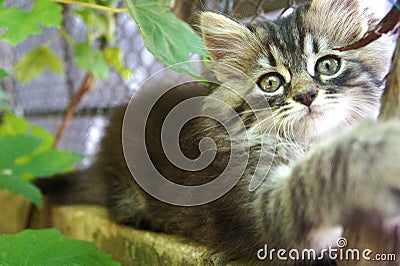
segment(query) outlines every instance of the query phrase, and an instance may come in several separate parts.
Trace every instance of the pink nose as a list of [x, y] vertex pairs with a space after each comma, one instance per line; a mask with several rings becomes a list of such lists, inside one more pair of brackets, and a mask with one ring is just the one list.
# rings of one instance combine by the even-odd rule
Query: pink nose
[[306, 91], [302, 91], [295, 95], [294, 100], [299, 102], [308, 107], [310, 106], [315, 99], [317, 95], [317, 91], [313, 88], [311, 88]]

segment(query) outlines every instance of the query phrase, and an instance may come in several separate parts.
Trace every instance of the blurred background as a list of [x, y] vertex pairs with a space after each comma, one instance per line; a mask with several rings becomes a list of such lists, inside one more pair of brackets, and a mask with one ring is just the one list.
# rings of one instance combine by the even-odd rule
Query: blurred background
[[[64, 149], [91, 155], [95, 152], [102, 130], [107, 123], [106, 116], [113, 107], [127, 103], [132, 95], [148, 77], [164, 67], [158, 60], [148, 52], [144, 46], [142, 38], [136, 25], [128, 12], [111, 14], [114, 21], [115, 38], [112, 46], [121, 48], [123, 52], [123, 59], [126, 68], [132, 71], [130, 78], [123, 78], [116, 70], [111, 70], [108, 79], [96, 79], [93, 89], [82, 98], [78, 105], [75, 115], [68, 124], [58, 146]], [[22, 83], [12, 76], [0, 80], [0, 89], [6, 91], [12, 95], [11, 106], [16, 112], [24, 115], [31, 123], [44, 127], [55, 135], [61, 125], [64, 114], [72, 97], [79, 89], [86, 75], [86, 71], [77, 68], [74, 55], [74, 50], [66, 38], [61, 39], [59, 29], [45, 28], [40, 35], [31, 36], [23, 42], [14, 47], [5, 41], [0, 41], [0, 67], [12, 74], [14, 65], [30, 51], [51, 39], [50, 48], [56, 56], [63, 60], [63, 68], [60, 75], [47, 70], [43, 75], [33, 81]], [[287, 6], [295, 6], [305, 1], [267, 0], [175, 0], [174, 14], [194, 26], [197, 22], [197, 14], [202, 10], [215, 10], [245, 21], [278, 17]], [[87, 37], [87, 24], [82, 20], [83, 16], [76, 13], [79, 7], [68, 5], [64, 5], [63, 27], [75, 42], [84, 41]], [[393, 5], [388, 1], [382, 1], [362, 0], [367, 4], [376, 8], [382, 15]], [[29, 10], [32, 6], [32, 2], [27, 0], [5, 0], [5, 6], [16, 6]], [[112, 6], [121, 8], [125, 7], [125, 2], [117, 0], [103, 1]], [[86, 159], [77, 167], [83, 167], [91, 161]]]

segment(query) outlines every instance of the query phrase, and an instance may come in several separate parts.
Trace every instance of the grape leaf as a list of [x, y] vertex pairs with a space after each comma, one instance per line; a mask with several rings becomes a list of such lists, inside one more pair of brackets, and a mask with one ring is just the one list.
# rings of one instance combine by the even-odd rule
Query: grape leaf
[[38, 137], [23, 135], [17, 135], [15, 136], [6, 136], [0, 138], [0, 189], [7, 189], [16, 194], [22, 195], [31, 200], [38, 206], [40, 206], [40, 192], [28, 181], [38, 177], [48, 177], [57, 173], [61, 173], [73, 170], [74, 163], [82, 159], [83, 155], [57, 149], [49, 149], [39, 152], [39, 149], [43, 141]]
[[18, 174], [25, 179], [30, 180], [36, 177], [49, 177], [57, 173], [62, 173], [72, 171], [74, 163], [84, 158], [84, 156], [80, 154], [74, 153], [67, 151], [55, 149], [51, 149], [34, 155], [29, 158], [29, 156], [26, 160], [22, 160], [23, 164], [19, 164], [17, 160], [17, 166]]
[[0, 236], [0, 265], [108, 265], [112, 266], [120, 264], [112, 260], [111, 255], [99, 252], [96, 248], [95, 243], [73, 239], [68, 239], [57, 230], [53, 229], [48, 229], [44, 230], [25, 230], [15, 235], [4, 235]]
[[46, 69], [50, 69], [52, 71], [56, 73], [62, 73], [62, 63], [61, 59], [56, 56], [49, 48], [43, 47], [37, 47], [24, 56], [14, 67], [14, 73], [17, 79], [22, 82], [29, 82], [42, 75]]
[[11, 96], [6, 92], [2, 90], [0, 90], [0, 110], [9, 111], [11, 110], [11, 108], [9, 104], [10, 99], [11, 101]]
[[173, 1], [163, 0], [127, 0], [127, 6], [131, 14], [138, 26], [145, 43], [146, 48], [161, 61], [175, 71], [188, 74], [195, 77], [199, 77], [198, 71], [190, 64], [178, 64], [184, 62], [189, 62], [191, 54], [198, 54], [203, 56], [207, 56], [202, 40], [192, 29], [189, 25], [176, 17], [170, 10]]
[[[27, 123], [29, 122], [24, 118], [16, 115], [9, 111], [4, 114], [2, 118], [3, 123], [0, 126], [0, 137], [5, 136], [15, 136], [21, 134], [30, 134], [39, 138], [42, 139], [42, 143], [38, 149], [38, 152], [46, 150], [51, 148], [54, 142], [54, 136], [46, 130], [38, 126]], [[0, 95], [1, 97], [1, 92]]]
[[27, 120], [9, 112], [4, 115], [3, 122], [0, 126], [0, 189], [7, 189], [16, 194], [20, 194], [31, 200], [39, 207], [41, 203], [41, 196], [40, 191], [29, 182], [36, 177], [48, 177], [58, 173], [61, 173], [73, 170], [73, 164], [85, 157], [79, 154], [52, 148], [52, 144], [55, 138], [48, 132], [40, 127], [29, 124]]
[[75, 55], [76, 63], [78, 67], [87, 71], [93, 74], [97, 78], [102, 78], [107, 79], [109, 74], [108, 66], [101, 52], [97, 50], [92, 49], [88, 43], [77, 43], [74, 47], [75, 51]]
[[14, 46], [24, 40], [30, 35], [38, 34], [42, 32], [42, 28], [39, 25], [47, 27], [60, 27], [62, 19], [62, 6], [51, 1], [47, 0], [36, 0], [31, 11], [27, 12], [20, 8], [15, 7], [5, 8], [4, 5], [0, 5], [0, 30], [6, 29], [3, 34], [0, 34], [0, 40], [9, 40], [12, 45]]
[[[42, 142], [40, 146], [37, 150], [38, 153], [44, 151], [48, 149], [51, 149], [55, 140], [54, 136], [49, 132], [45, 129], [35, 125], [29, 124], [29, 128], [28, 133], [30, 133], [34, 136], [38, 137], [42, 139]], [[23, 119], [25, 118], [20, 118]]]
[[39, 208], [41, 208], [42, 202], [42, 195], [39, 189], [30, 182], [21, 178], [13, 176], [9, 176], [7, 171], [11, 169], [3, 169], [2, 171], [0, 167], [0, 189], [8, 190], [13, 193], [17, 195], [21, 195], [30, 200]]
[[[0, 169], [8, 169], [12, 170], [15, 166], [15, 160], [21, 157], [34, 152], [40, 145], [42, 141], [37, 137], [21, 135], [15, 136], [6, 136], [0, 138], [0, 159], [1, 157], [0, 164]], [[12, 171], [12, 175], [14, 175], [15, 171]]]
[[17, 116], [10, 112], [6, 112], [2, 118], [2, 123], [0, 126], [0, 137], [7, 136], [12, 136], [20, 134], [24, 134], [28, 132], [29, 126], [29, 124], [27, 120], [21, 117]]
[[6, 189], [16, 194], [22, 195], [30, 200], [39, 207], [41, 206], [41, 194], [39, 190], [28, 181], [21, 178], [18, 174], [18, 168], [15, 163], [15, 160], [27, 154], [34, 152], [41, 144], [41, 140], [38, 138], [30, 136], [19, 135], [17, 136], [7, 136], [0, 138], [0, 178], [0, 189]]
[[13, 164], [13, 174], [29, 179], [35, 176], [46, 177], [58, 173], [62, 173], [73, 169], [73, 164], [85, 157], [79, 154], [52, 148], [54, 141], [54, 137], [44, 129], [34, 125], [30, 125], [26, 119], [17, 116], [11, 113], [6, 113], [3, 118], [3, 122], [0, 127], [0, 140], [4, 141], [0, 147], [3, 147], [0, 151], [0, 168], [10, 168]]
[[96, 10], [92, 9], [83, 9], [74, 11], [75, 14], [79, 15], [86, 24], [91, 28], [93, 32], [91, 34], [94, 36], [102, 36], [106, 37], [106, 38], [109, 43], [113, 43], [115, 40], [115, 21], [114, 14], [110, 12], [104, 13], [100, 13]]
[[29, 122], [24, 118], [16, 115], [11, 112], [6, 112], [2, 118], [3, 123], [0, 126], [0, 137], [5, 136], [15, 136], [21, 134], [30, 134], [34, 136], [39, 137], [42, 141], [42, 142], [37, 151], [38, 152], [46, 150], [51, 148], [54, 142], [54, 136], [46, 130], [38, 126], [27, 123]]
[[117, 48], [108, 47], [103, 50], [103, 54], [105, 59], [107, 63], [113, 67], [123, 78], [128, 79], [129, 79], [132, 73], [132, 71], [126, 68], [125, 63], [124, 65], [122, 50], [119, 48]]
[[42, 143], [38, 149], [38, 151], [46, 150], [51, 148], [54, 142], [54, 136], [49, 132], [45, 129], [35, 125], [30, 124], [24, 117], [18, 116], [10, 112], [6, 112], [2, 118], [3, 123], [0, 126], [0, 137], [9, 136], [15, 136], [21, 134], [30, 134], [39, 138], [42, 139]]
[[9, 75], [5, 70], [0, 68], [0, 78], [8, 77]]

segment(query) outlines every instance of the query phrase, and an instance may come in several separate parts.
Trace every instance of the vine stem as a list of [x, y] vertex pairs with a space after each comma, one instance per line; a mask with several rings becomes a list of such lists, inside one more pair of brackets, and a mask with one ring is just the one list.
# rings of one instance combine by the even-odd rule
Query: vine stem
[[53, 147], [57, 147], [58, 144], [62, 136], [69, 121], [70, 121], [74, 114], [77, 106], [80, 101], [85, 94], [90, 91], [93, 86], [94, 82], [94, 77], [91, 73], [87, 73], [79, 89], [70, 101], [69, 105], [63, 120], [62, 124], [59, 128], [57, 133], [55, 137], [55, 140], [53, 144]]
[[128, 12], [128, 9], [126, 8], [115, 8], [103, 6], [95, 4], [82, 2], [70, 0], [52, 0], [53, 2], [65, 4], [76, 5], [87, 7], [94, 9], [111, 12], [117, 13], [121, 13]]

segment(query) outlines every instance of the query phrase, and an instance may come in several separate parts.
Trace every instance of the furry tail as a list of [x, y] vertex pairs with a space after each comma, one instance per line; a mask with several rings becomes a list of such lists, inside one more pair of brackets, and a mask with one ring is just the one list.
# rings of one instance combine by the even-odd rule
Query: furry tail
[[38, 178], [32, 182], [41, 190], [43, 194], [49, 197], [51, 201], [57, 204], [94, 204], [107, 205], [106, 189], [104, 184], [98, 180], [94, 180], [89, 173], [90, 169], [78, 171], [57, 175], [51, 178]]

